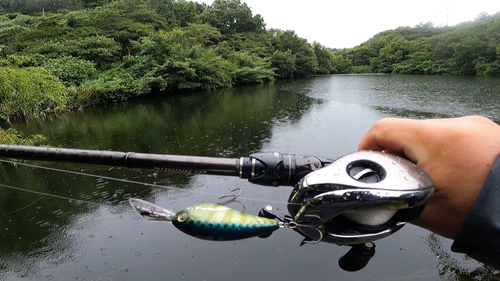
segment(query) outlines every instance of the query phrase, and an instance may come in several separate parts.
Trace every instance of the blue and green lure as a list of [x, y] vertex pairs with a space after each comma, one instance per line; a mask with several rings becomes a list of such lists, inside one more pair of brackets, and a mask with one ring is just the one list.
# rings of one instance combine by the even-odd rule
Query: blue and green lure
[[129, 201], [135, 211], [148, 220], [162, 222], [172, 222], [176, 228], [187, 234], [201, 239], [210, 240], [238, 240], [268, 234], [283, 226], [282, 223], [272, 219], [246, 214], [218, 204], [200, 204], [187, 207], [177, 212], [172, 211], [139, 199], [131, 198]]

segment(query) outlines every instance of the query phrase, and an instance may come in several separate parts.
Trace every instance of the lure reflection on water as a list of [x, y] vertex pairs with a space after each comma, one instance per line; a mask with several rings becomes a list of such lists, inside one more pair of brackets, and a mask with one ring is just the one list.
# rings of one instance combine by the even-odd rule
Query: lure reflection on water
[[176, 228], [189, 235], [206, 240], [238, 240], [268, 234], [280, 228], [280, 223], [275, 220], [243, 213], [219, 204], [199, 204], [187, 207], [175, 213], [171, 210], [166, 209], [143, 200], [132, 198], [129, 201], [133, 208], [142, 216], [148, 220], [162, 222], [172, 222]]

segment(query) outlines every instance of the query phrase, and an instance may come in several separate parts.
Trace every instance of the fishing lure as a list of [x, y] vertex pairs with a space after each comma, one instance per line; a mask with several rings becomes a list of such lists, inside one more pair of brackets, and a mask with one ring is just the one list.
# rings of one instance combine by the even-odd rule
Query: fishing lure
[[269, 234], [281, 227], [285, 227], [285, 224], [272, 219], [246, 214], [227, 207], [220, 204], [200, 204], [187, 207], [177, 212], [155, 205], [149, 202], [134, 198], [128, 199], [135, 211], [145, 218], [150, 221], [165, 222], [170, 222], [179, 230], [189, 235], [206, 240], [237, 240]]

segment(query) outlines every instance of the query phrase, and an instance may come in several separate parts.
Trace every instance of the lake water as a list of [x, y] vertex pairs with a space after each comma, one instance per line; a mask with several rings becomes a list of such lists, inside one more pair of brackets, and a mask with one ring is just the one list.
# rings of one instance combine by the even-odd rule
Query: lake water
[[[128, 204], [128, 198], [135, 197], [144, 199], [177, 211], [192, 204], [221, 202], [218, 198], [238, 186], [243, 192], [240, 199], [249, 214], [257, 214], [262, 207], [269, 204], [284, 209], [292, 187], [269, 187], [254, 185], [242, 179], [220, 176], [172, 174], [151, 171], [28, 161], [32, 166], [2, 166], [0, 185], [0, 280], [329, 280], [459, 280], [468, 280], [474, 276], [489, 277], [492, 272], [473, 261], [450, 251], [451, 241], [409, 224], [392, 236], [375, 242], [377, 253], [362, 271], [345, 273], [336, 262], [349, 248], [323, 243], [299, 246], [303, 237], [290, 229], [280, 229], [266, 239], [254, 238], [230, 242], [204, 241], [185, 235], [170, 224], [148, 222], [136, 214]], [[59, 147], [237, 158], [257, 152], [279, 152], [293, 154], [314, 155], [334, 159], [356, 150], [358, 141], [377, 119], [389, 116], [420, 118], [450, 117], [477, 114], [500, 121], [500, 79], [442, 76], [353, 75], [336, 75], [206, 92], [151, 97], [11, 125], [27, 134], [44, 134], [52, 147]]]

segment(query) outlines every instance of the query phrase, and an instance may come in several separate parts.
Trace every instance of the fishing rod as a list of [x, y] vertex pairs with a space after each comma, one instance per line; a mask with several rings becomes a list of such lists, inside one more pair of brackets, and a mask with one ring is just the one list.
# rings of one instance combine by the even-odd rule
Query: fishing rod
[[[282, 227], [292, 229], [305, 237], [300, 245], [323, 242], [352, 247], [339, 261], [340, 268], [349, 271], [361, 270], [375, 254], [375, 245], [372, 241], [384, 238], [396, 232], [408, 222], [418, 217], [434, 192], [434, 182], [424, 171], [408, 160], [392, 154], [373, 151], [358, 151], [333, 160], [321, 157], [277, 153], [255, 153], [247, 157], [233, 158], [224, 158], [91, 150], [37, 147], [13, 145], [0, 145], [0, 157], [22, 159], [146, 169], [178, 173], [236, 176], [255, 184], [271, 186], [285, 185], [294, 187], [288, 199], [287, 212], [270, 205], [263, 207], [257, 216], [247, 215], [217, 204], [202, 204], [188, 207], [176, 213], [170, 210], [139, 199], [131, 199], [130, 204], [142, 216], [151, 221], [171, 222], [180, 230], [189, 235], [208, 240], [227, 240], [242, 239], [255, 236], [266, 238], [275, 230]], [[201, 217], [212, 218], [207, 220]]]
[[303, 177], [307, 174], [331, 164], [333, 160], [320, 157], [285, 154], [276, 152], [270, 153], [258, 153], [252, 154], [248, 157], [232, 158], [225, 158], [158, 154], [127, 152], [91, 150], [60, 148], [56, 148], [0, 144], [0, 157], [30, 160], [35, 160], [57, 162], [118, 167], [146, 169], [169, 172], [231, 176], [235, 176], [246, 179], [255, 184], [270, 186], [277, 186], [282, 185], [293, 186]]

